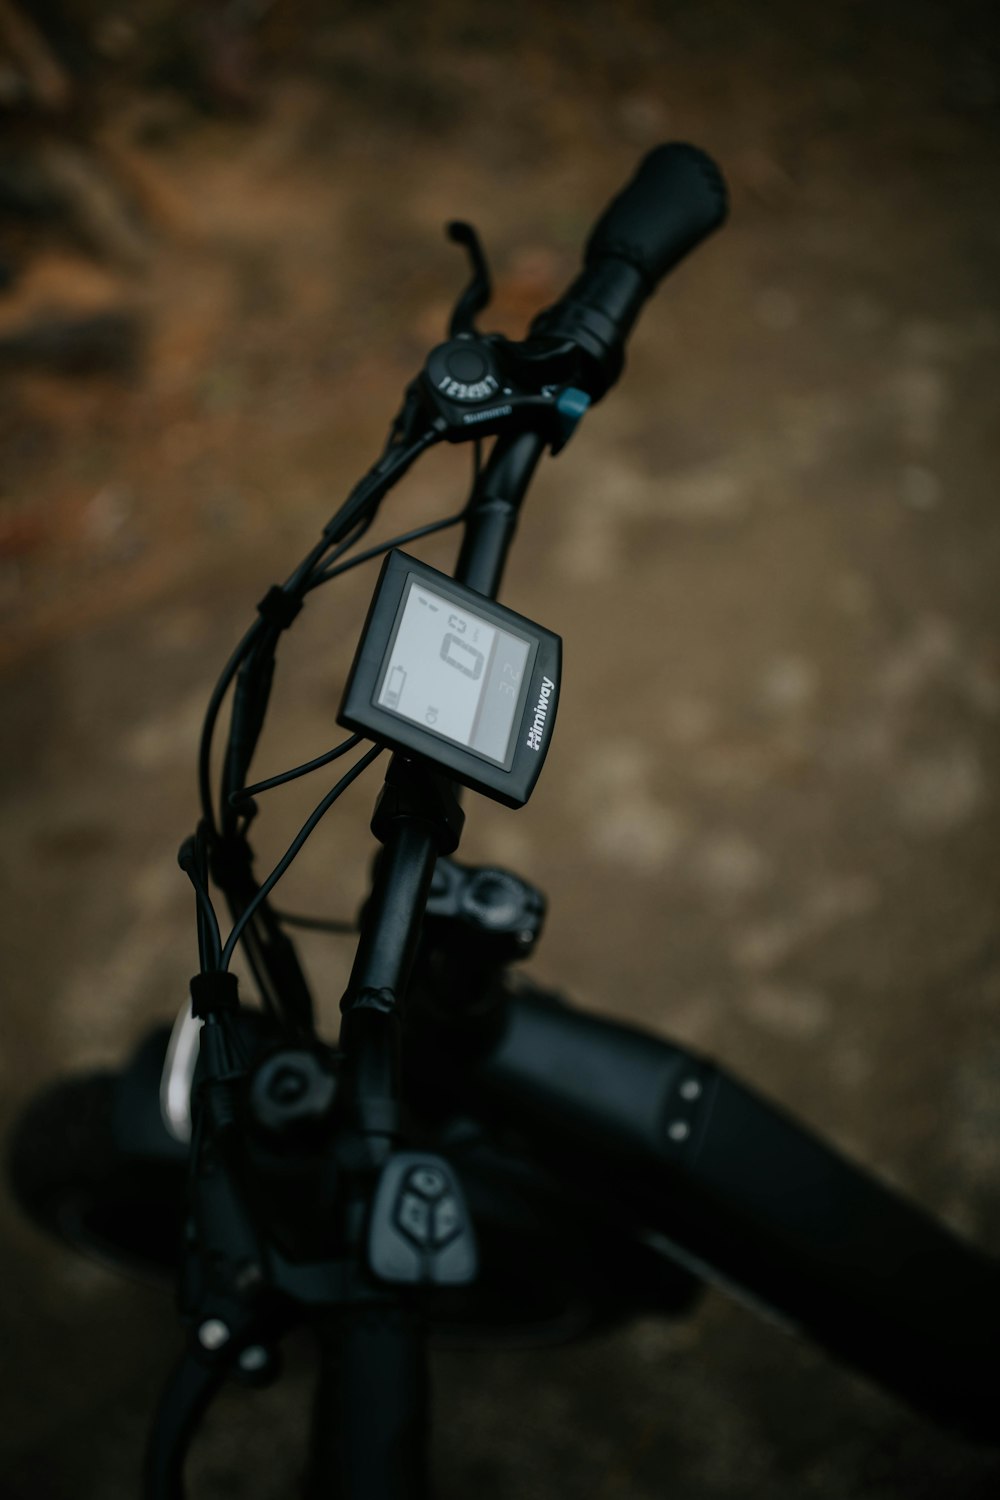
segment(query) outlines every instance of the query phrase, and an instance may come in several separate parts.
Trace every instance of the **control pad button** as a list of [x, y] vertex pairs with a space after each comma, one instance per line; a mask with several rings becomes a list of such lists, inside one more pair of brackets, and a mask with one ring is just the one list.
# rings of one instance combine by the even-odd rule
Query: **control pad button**
[[458, 1234], [462, 1227], [462, 1215], [457, 1200], [452, 1196], [447, 1196], [435, 1205], [433, 1220], [433, 1243], [435, 1247], [441, 1247]]
[[447, 1187], [447, 1180], [443, 1172], [432, 1166], [423, 1166], [410, 1172], [406, 1180], [407, 1186], [425, 1198], [432, 1199], [440, 1197]]
[[397, 1211], [397, 1220], [404, 1232], [416, 1243], [421, 1246], [427, 1245], [431, 1238], [431, 1207], [425, 1200], [413, 1193], [405, 1192], [400, 1199]]

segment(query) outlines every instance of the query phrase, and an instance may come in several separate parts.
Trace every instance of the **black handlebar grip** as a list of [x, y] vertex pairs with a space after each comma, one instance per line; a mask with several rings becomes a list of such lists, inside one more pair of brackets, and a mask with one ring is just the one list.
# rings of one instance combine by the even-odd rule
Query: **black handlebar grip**
[[531, 335], [576, 342], [582, 354], [581, 380], [595, 400], [605, 393], [622, 372], [625, 342], [644, 304], [664, 275], [726, 219], [727, 191], [719, 168], [704, 152], [688, 144], [674, 143], [657, 147], [644, 158], [632, 179], [606, 208], [587, 241], [583, 271], [561, 299], [532, 322]]
[[651, 294], [666, 273], [725, 220], [728, 198], [723, 178], [714, 161], [698, 148], [680, 143], [662, 145], [649, 152], [626, 187], [612, 201], [593, 229], [586, 246], [585, 263], [588, 267], [606, 258], [627, 261], [644, 274]]

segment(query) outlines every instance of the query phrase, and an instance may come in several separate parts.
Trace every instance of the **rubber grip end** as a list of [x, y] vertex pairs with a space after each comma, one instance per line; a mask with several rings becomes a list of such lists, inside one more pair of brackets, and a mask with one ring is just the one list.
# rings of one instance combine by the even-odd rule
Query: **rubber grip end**
[[645, 156], [633, 178], [608, 206], [588, 240], [584, 260], [588, 267], [603, 259], [624, 260], [642, 273], [652, 290], [671, 267], [725, 221], [728, 209], [726, 184], [716, 163], [705, 152], [687, 143], [667, 143], [654, 149]]

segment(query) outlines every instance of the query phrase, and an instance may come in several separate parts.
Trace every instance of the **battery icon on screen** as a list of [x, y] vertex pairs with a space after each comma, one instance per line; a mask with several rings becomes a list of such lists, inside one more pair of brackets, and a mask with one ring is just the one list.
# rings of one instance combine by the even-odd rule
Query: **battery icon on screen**
[[397, 709], [407, 674], [403, 668], [397, 665], [392, 668], [386, 683], [382, 698], [383, 705], [388, 708]]

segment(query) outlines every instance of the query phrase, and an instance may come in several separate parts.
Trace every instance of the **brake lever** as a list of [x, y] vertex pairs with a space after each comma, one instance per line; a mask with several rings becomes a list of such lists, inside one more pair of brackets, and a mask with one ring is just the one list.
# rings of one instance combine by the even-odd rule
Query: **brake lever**
[[463, 246], [467, 251], [472, 273], [469, 283], [458, 299], [452, 313], [449, 328], [449, 337], [453, 339], [463, 334], [478, 337], [479, 333], [475, 323], [475, 315], [490, 303], [492, 292], [492, 283], [489, 269], [482, 243], [474, 226], [464, 221], [455, 220], [448, 223], [446, 233], [452, 241]]
[[395, 417], [383, 461], [402, 443], [413, 441], [420, 432], [454, 444], [504, 432], [533, 429], [545, 435], [554, 455], [564, 447], [590, 404], [590, 396], [576, 384], [580, 350], [571, 340], [536, 337], [517, 343], [497, 333], [485, 334], [476, 327], [475, 314], [488, 304], [493, 287], [481, 240], [472, 224], [456, 220], [445, 226], [449, 238], [467, 250], [472, 274], [451, 315], [447, 340], [430, 351], [422, 371], [406, 388], [403, 404]]

